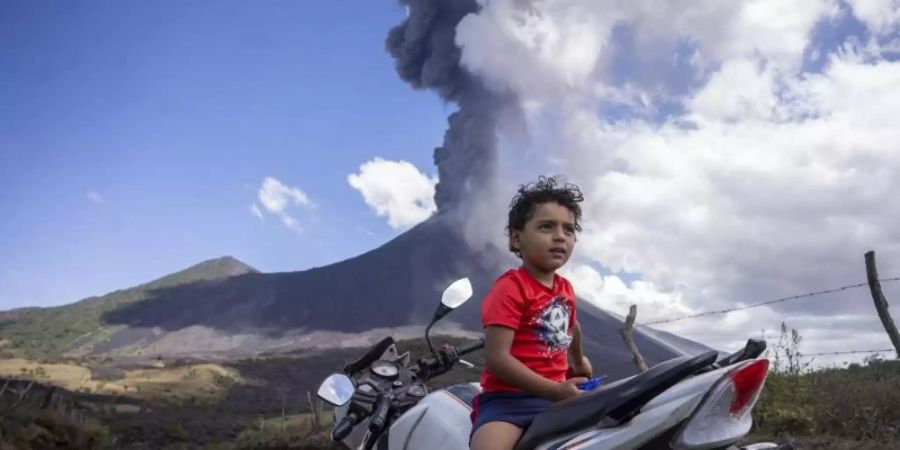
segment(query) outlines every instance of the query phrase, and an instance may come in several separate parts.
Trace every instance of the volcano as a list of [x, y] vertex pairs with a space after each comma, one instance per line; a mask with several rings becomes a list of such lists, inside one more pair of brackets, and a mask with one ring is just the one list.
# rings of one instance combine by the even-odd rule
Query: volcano
[[[108, 312], [102, 319], [111, 326], [124, 325], [123, 329], [91, 352], [102, 354], [140, 347], [144, 354], [189, 355], [216, 357], [312, 347], [320, 348], [364, 345], [388, 335], [399, 337], [420, 337], [438, 304], [442, 290], [455, 279], [469, 277], [475, 294], [472, 299], [442, 321], [433, 333], [472, 336], [480, 335], [480, 301], [495, 280], [513, 261], [506, 251], [491, 246], [479, 251], [472, 251], [451, 219], [436, 215], [373, 251], [327, 266], [298, 272], [276, 273], [249, 272], [216, 280], [177, 285], [153, 291], [149, 299]], [[617, 377], [633, 373], [634, 367], [618, 333], [622, 319], [584, 301], [579, 301], [579, 319], [583, 327], [585, 352], [602, 372]], [[704, 346], [658, 331], [637, 330], [635, 341], [650, 365], [681, 354], [706, 350]]]

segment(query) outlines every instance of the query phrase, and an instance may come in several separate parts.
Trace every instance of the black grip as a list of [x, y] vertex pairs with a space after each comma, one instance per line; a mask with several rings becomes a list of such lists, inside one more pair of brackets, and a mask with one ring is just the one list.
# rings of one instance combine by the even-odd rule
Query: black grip
[[418, 360], [418, 361], [411, 369], [417, 378], [422, 379], [427, 379], [427, 375], [431, 372], [438, 363], [436, 359], [428, 357], [426, 357]]
[[369, 430], [373, 433], [377, 433], [384, 428], [390, 406], [390, 400], [383, 396], [379, 400], [369, 422]]
[[337, 442], [341, 441], [348, 436], [359, 420], [355, 414], [351, 413], [342, 418], [334, 427], [332, 430], [331, 437], [333, 441]]
[[462, 355], [476, 351], [484, 348], [484, 340], [483, 338], [473, 343], [466, 344], [457, 348], [457, 354], [461, 356]]

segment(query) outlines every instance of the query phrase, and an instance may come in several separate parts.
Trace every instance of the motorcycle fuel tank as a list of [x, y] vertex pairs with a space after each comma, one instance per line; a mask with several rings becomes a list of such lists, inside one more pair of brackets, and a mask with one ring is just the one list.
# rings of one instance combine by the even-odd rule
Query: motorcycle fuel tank
[[443, 389], [431, 393], [397, 420], [389, 430], [389, 446], [390, 450], [413, 449], [446, 450], [456, 450], [468, 448], [471, 429], [471, 406], [464, 400], [447, 390]]

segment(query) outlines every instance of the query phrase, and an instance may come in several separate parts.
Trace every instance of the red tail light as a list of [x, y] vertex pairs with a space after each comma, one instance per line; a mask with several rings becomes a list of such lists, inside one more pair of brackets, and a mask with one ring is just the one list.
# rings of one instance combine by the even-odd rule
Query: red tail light
[[769, 365], [768, 360], [760, 359], [740, 363], [719, 378], [672, 443], [672, 449], [696, 449], [723, 448], [727, 445], [735, 442], [748, 433], [752, 426], [752, 409], [759, 397], [763, 388]]
[[729, 414], [736, 415], [741, 414], [758, 393], [766, 377], [770, 361], [762, 359], [752, 363], [731, 374], [731, 380], [734, 386], [735, 394], [729, 410]]

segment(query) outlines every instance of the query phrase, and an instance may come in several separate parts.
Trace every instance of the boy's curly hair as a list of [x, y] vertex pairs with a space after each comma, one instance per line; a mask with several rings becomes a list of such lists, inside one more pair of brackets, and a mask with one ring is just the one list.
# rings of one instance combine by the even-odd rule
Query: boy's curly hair
[[[563, 182], [559, 176], [539, 176], [538, 181], [520, 186], [510, 205], [507, 228], [506, 226], [507, 235], [511, 235], [514, 230], [523, 230], [526, 223], [533, 215], [535, 207], [544, 203], [555, 202], [567, 208], [574, 214], [576, 231], [582, 231], [580, 221], [582, 214], [580, 204], [584, 199], [581, 189], [577, 185]], [[521, 257], [519, 251], [510, 247], [510, 251]]]

